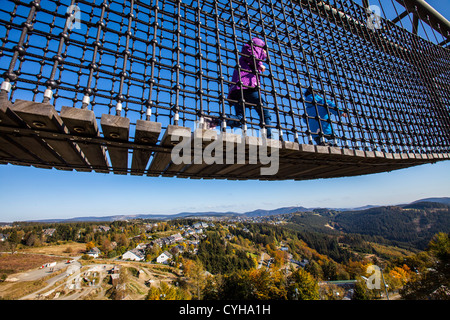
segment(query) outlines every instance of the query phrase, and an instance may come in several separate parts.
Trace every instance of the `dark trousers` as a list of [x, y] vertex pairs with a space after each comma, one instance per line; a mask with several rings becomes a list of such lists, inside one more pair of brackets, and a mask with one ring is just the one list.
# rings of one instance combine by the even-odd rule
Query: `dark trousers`
[[[333, 145], [334, 145], [334, 142], [331, 136], [332, 135], [324, 135], [324, 141], [329, 143]], [[317, 145], [321, 145], [320, 136], [316, 135], [313, 134], [312, 136]]]
[[[257, 106], [250, 106], [251, 108], [255, 108], [261, 121], [263, 118], [267, 131], [267, 138], [271, 138], [271, 128], [266, 127], [271, 125], [271, 118], [270, 111], [261, 107], [265, 105], [265, 101], [261, 98], [260, 100], [259, 91], [251, 89], [246, 89], [242, 91], [244, 93], [243, 97], [246, 103], [254, 104]], [[231, 103], [235, 110], [235, 115], [227, 115], [227, 117], [232, 118], [236, 118], [240, 120], [244, 118], [245, 111], [241, 103]], [[231, 128], [240, 127], [242, 122], [232, 120], [227, 121], [227, 123]], [[230, 98], [234, 100], [240, 100], [240, 89], [233, 92]]]

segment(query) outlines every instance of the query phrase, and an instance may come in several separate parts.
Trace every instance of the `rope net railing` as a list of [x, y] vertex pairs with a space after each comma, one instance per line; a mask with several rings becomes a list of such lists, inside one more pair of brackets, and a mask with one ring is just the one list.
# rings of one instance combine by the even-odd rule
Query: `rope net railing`
[[13, 103], [17, 99], [51, 103], [59, 112], [63, 106], [91, 109], [99, 120], [103, 113], [130, 118], [132, 129], [138, 119], [161, 122], [163, 129], [172, 124], [193, 128], [204, 123], [217, 125], [217, 131], [243, 130], [252, 136], [270, 132], [270, 138], [307, 144], [321, 144], [328, 142], [343, 148], [417, 153], [450, 152], [450, 51], [383, 19], [374, 26], [366, 9], [352, 1], [336, 0], [321, 1], [229, 0], [152, 0], [34, 1], [2, 1], [0, 8], [0, 70], [4, 78], [2, 89]]

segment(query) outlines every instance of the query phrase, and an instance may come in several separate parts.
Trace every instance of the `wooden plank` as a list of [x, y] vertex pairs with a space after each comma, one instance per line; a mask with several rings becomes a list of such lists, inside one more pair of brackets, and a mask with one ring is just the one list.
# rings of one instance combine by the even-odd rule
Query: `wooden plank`
[[[215, 176], [224, 176], [225, 178], [229, 178], [241, 174], [243, 170], [246, 171], [255, 169], [257, 165], [257, 151], [260, 144], [261, 146], [261, 142], [259, 138], [251, 136], [238, 136], [235, 144], [234, 145], [235, 157], [233, 163], [228, 165], [214, 173]], [[251, 153], [252, 159], [249, 158]]]
[[[61, 157], [43, 140], [35, 137], [15, 135], [14, 136], [10, 135], [9, 139], [24, 149], [33, 156], [40, 160], [33, 164], [35, 167], [50, 168], [65, 164]], [[0, 125], [16, 128], [29, 128], [29, 126], [12, 111], [11, 107], [14, 105], [9, 101], [5, 92], [0, 92]]]
[[[134, 138], [135, 143], [143, 144], [148, 145], [156, 145], [158, 139], [161, 132], [162, 123], [141, 120], [137, 120], [136, 124], [135, 139]], [[131, 174], [134, 175], [143, 175], [145, 169], [152, 153], [151, 151], [139, 149], [134, 149], [133, 152]]]
[[[61, 110], [60, 115], [70, 133], [76, 135], [84, 137], [99, 137], [100, 135], [94, 112], [86, 109], [78, 109], [76, 108], [63, 106]], [[83, 152], [92, 167], [96, 172], [103, 173], [109, 173], [108, 162], [106, 155], [105, 147], [100, 145], [95, 144], [81, 143], [79, 141], [78, 145]]]
[[[4, 158], [11, 157], [15, 158], [19, 160], [30, 162], [38, 162], [42, 161], [20, 145], [15, 142], [10, 136], [0, 136], [0, 156]], [[0, 92], [0, 125], [15, 127], [22, 121], [10, 110], [11, 103], [8, 99], [8, 95], [4, 92]]]
[[[196, 129], [192, 134], [191, 138], [192, 140], [192, 160], [191, 164], [183, 166], [176, 175], [179, 177], [186, 177], [195, 178], [195, 175], [209, 165], [204, 160], [204, 151], [207, 146], [214, 147], [213, 143], [223, 143], [217, 140], [218, 138], [217, 131], [208, 129]], [[177, 168], [170, 165], [167, 171], [174, 169], [176, 170]]]
[[[127, 118], [113, 115], [103, 114], [101, 118], [101, 125], [103, 132], [105, 138], [117, 141], [128, 142], [129, 134], [130, 120]], [[116, 174], [127, 174], [128, 164], [128, 148], [124, 147], [120, 147], [112, 146], [108, 145], [107, 148], [112, 166], [113, 166], [113, 172]]]
[[[258, 179], [262, 177], [269, 177], [275, 175], [280, 168], [279, 165], [280, 163], [279, 152], [282, 146], [281, 142], [278, 140], [270, 139], [264, 140], [260, 138], [248, 137], [254, 139], [246, 139], [246, 148], [248, 151], [252, 143], [257, 147], [256, 151], [254, 150], [252, 151], [258, 153], [253, 156], [257, 157], [256, 163], [250, 164], [250, 160], [247, 158], [246, 164], [236, 170], [231, 172], [230, 175], [235, 176], [239, 176], [248, 179]], [[272, 165], [274, 166], [272, 169], [274, 174], [267, 174], [269, 169]], [[274, 162], [278, 161], [278, 164], [274, 163]], [[271, 162], [269, 163], [262, 163], [265, 162]]]
[[281, 148], [280, 153], [280, 168], [278, 174], [276, 175], [279, 179], [283, 179], [296, 173], [302, 168], [306, 170], [310, 167], [309, 162], [306, 163], [301, 160], [304, 158], [308, 158], [310, 155], [315, 154], [315, 145], [299, 144], [295, 142], [284, 141]]
[[[47, 103], [38, 103], [30, 101], [21, 100], [17, 99], [11, 108], [30, 128], [48, 132], [69, 133], [62, 120], [57, 113], [54, 107]], [[76, 171], [83, 171], [87, 172], [91, 171], [86, 158], [77, 145], [70, 141], [46, 139], [43, 140], [63, 158], [65, 163], [76, 166]]]
[[23, 161], [32, 163], [33, 162], [40, 162], [40, 159], [39, 159], [31, 154], [25, 149], [20, 145], [18, 145], [12, 140], [8, 137], [1, 137], [0, 135], [0, 151], [2, 151], [2, 157], [12, 157], [16, 159], [17, 160], [21, 160]]
[[[191, 134], [190, 128], [182, 127], [181, 126], [169, 125], [164, 133], [161, 143], [161, 146], [171, 148], [180, 143], [186, 138], [190, 138]], [[171, 153], [161, 152], [156, 152], [153, 157], [151, 164], [150, 164], [148, 176], [158, 176], [162, 174], [167, 168], [171, 161]]]
[[[241, 136], [237, 134], [227, 133], [229, 132], [223, 132], [219, 136], [214, 143], [222, 143], [222, 145], [224, 152], [223, 164], [206, 165], [196, 173], [203, 177], [209, 177], [213, 176], [215, 178], [219, 178], [217, 172], [229, 167], [237, 162], [236, 156], [234, 155], [237, 149], [237, 147], [241, 145]], [[232, 145], [234, 152], [233, 157], [228, 160], [226, 156], [227, 152], [227, 145], [231, 147]]]

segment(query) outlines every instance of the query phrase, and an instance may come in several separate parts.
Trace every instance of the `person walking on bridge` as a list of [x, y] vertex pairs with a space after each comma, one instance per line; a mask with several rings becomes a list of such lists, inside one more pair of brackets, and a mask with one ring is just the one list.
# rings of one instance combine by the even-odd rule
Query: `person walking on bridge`
[[[333, 130], [329, 114], [333, 114], [337, 116], [347, 117], [347, 115], [341, 108], [336, 106], [332, 101], [326, 100], [318, 94], [314, 94], [311, 87], [304, 92], [307, 117], [303, 117], [303, 122], [309, 124], [309, 128], [311, 132], [313, 140], [315, 141], [317, 145], [328, 146], [335, 146], [335, 144], [332, 140]], [[320, 132], [322, 132], [322, 136], [324, 137], [324, 141], [321, 141]]]
[[[262, 123], [263, 120], [267, 131], [267, 138], [271, 138], [271, 128], [267, 127], [271, 125], [271, 116], [269, 110], [264, 108], [265, 102], [261, 96], [257, 87], [260, 85], [259, 73], [263, 73], [266, 69], [264, 62], [267, 58], [267, 52], [265, 49], [265, 41], [255, 37], [244, 45], [241, 50], [241, 56], [239, 60], [239, 66], [234, 71], [229, 89], [228, 99], [237, 101], [235, 102], [231, 101], [230, 104], [235, 110], [235, 115], [226, 114], [226, 118], [237, 119], [239, 120], [228, 120], [226, 124], [232, 128], [240, 127], [245, 114], [243, 103], [244, 100], [246, 106], [255, 109]], [[219, 121], [214, 121], [211, 126], [219, 125]]]

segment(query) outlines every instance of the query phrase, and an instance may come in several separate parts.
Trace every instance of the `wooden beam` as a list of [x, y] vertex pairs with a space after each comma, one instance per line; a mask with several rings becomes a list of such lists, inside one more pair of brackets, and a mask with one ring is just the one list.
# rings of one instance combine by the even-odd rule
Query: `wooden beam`
[[[78, 109], [76, 108], [63, 106], [61, 110], [60, 115], [69, 131], [72, 134], [77, 134], [81, 136], [92, 137], [99, 137], [100, 135], [94, 112], [86, 109]], [[100, 145], [78, 143], [78, 145], [81, 149], [92, 167], [96, 172], [105, 173], [109, 173], [108, 162], [106, 155], [105, 147]]]
[[[143, 144], [148, 145], [156, 145], [157, 141], [161, 132], [162, 123], [141, 120], [137, 120], [136, 124], [135, 139], [134, 138], [135, 143]], [[132, 175], [143, 175], [146, 168], [152, 152], [150, 151], [139, 149], [134, 149], [133, 152], [131, 172]]]
[[[60, 156], [46, 143], [39, 138], [31, 137], [26, 137], [18, 135], [8, 135], [5, 139], [4, 144], [2, 144], [1, 148], [9, 149], [11, 143], [18, 146], [32, 157], [38, 159], [34, 162], [33, 160], [34, 166], [42, 168], [51, 168], [60, 164], [64, 164], [64, 163]], [[15, 128], [28, 128], [28, 126], [11, 110], [12, 104], [8, 99], [7, 93], [2, 91], [0, 94], [0, 126], [5, 126]], [[24, 158], [20, 158], [20, 154], [17, 154], [18, 159], [27, 161], [30, 157], [24, 154]]]
[[[53, 106], [47, 103], [39, 103], [17, 99], [11, 108], [30, 128], [49, 132], [70, 133]], [[87, 172], [91, 171], [88, 166], [88, 162], [80, 148], [77, 145], [70, 141], [63, 141], [59, 140], [45, 139], [45, 141], [52, 149], [56, 151], [67, 164], [71, 164], [77, 167], [76, 171], [83, 171]]]
[[[118, 141], [128, 142], [129, 134], [130, 120], [127, 118], [113, 115], [103, 114], [101, 118], [101, 125], [103, 132], [103, 134], [106, 139], [110, 139]], [[116, 174], [127, 174], [128, 166], [128, 148], [124, 147], [109, 146], [108, 144], [107, 148], [112, 166], [113, 166], [113, 172]]]
[[[174, 125], [169, 125], [164, 133], [160, 146], [172, 148], [179, 143], [181, 143], [183, 139], [190, 138], [191, 134], [190, 128], [183, 127]], [[158, 176], [164, 173], [167, 168], [171, 162], [171, 153], [161, 152], [156, 152], [154, 155], [148, 171], [148, 176]]]

